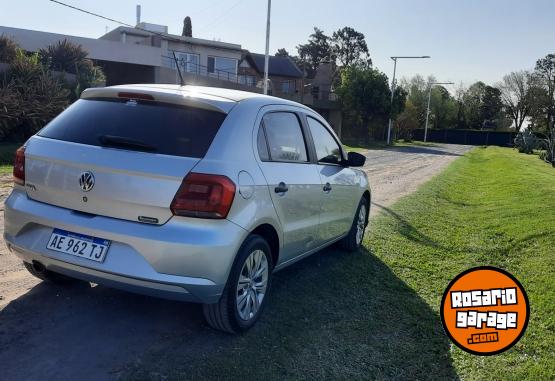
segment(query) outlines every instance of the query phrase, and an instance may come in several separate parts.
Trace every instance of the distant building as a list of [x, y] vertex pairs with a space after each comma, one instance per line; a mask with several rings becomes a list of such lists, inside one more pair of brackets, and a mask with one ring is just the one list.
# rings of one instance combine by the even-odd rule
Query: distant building
[[[191, 81], [191, 75], [198, 77], [205, 77], [218, 80], [238, 83], [238, 65], [243, 55], [241, 45], [177, 35], [168, 34], [166, 26], [142, 22], [138, 24], [136, 28], [125, 27], [121, 26], [98, 38], [104, 40], [116, 41], [121, 43], [156, 47], [160, 49], [160, 69], [156, 70], [155, 82], [175, 82], [176, 70], [176, 58], [179, 63], [183, 74]], [[210, 85], [222, 85], [208, 80]]]
[[[303, 72], [299, 69], [290, 57], [283, 57], [269, 56], [268, 77], [269, 75], [269, 90], [273, 96], [278, 96], [281, 94], [287, 95], [299, 93], [302, 89]], [[263, 84], [265, 60], [265, 56], [261, 54], [246, 52], [239, 66], [239, 75], [248, 83], [252, 85], [256, 84], [261, 88]]]
[[[178, 62], [185, 83], [199, 85], [229, 88], [262, 93], [264, 70], [264, 55], [249, 52], [242, 49], [241, 45], [178, 35], [169, 34], [167, 26], [141, 22], [134, 28], [122, 26], [116, 28], [97, 39], [0, 26], [0, 35], [4, 35], [12, 39], [26, 51], [33, 52], [65, 39], [81, 46], [88, 52], [88, 56], [103, 68], [106, 75], [106, 85], [113, 85], [129, 83], [180, 83], [176, 62]], [[341, 133], [341, 113], [331, 85], [331, 72], [329, 66], [323, 64], [312, 81], [305, 80], [302, 72], [289, 57], [281, 57], [269, 56], [269, 90], [272, 95], [296, 101], [313, 108], [324, 116], [339, 134]]]

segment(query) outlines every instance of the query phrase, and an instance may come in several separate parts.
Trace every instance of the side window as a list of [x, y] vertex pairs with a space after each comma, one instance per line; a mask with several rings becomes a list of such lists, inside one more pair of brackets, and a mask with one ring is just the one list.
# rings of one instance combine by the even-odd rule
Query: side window
[[325, 126], [315, 119], [311, 117], [307, 117], [308, 123], [314, 142], [318, 162], [334, 164], [340, 164], [342, 160], [342, 156], [340, 146], [330, 133]]
[[270, 160], [275, 161], [307, 162], [307, 152], [303, 136], [299, 119], [294, 113], [288, 112], [273, 112], [266, 114], [263, 118], [263, 125], [265, 130], [268, 143]]
[[268, 149], [264, 132], [263, 126], [260, 126], [259, 131], [258, 129], [257, 143], [259, 156], [262, 161], [269, 161], [270, 159]]

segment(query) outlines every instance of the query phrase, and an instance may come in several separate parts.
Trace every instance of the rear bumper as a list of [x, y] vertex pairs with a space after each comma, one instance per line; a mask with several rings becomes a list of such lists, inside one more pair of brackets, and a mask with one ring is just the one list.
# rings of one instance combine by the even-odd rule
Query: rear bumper
[[[107, 286], [159, 297], [202, 303], [213, 303], [218, 300], [223, 290], [236, 253], [248, 232], [229, 220], [206, 220], [190, 218], [173, 218], [163, 225], [150, 225], [98, 216], [83, 215], [70, 210], [38, 202], [28, 198], [22, 187], [16, 187], [5, 203], [5, 229], [4, 238], [9, 248], [25, 262], [39, 261], [49, 270]], [[54, 228], [111, 240], [111, 245], [104, 262], [100, 263], [46, 249], [46, 245]]]

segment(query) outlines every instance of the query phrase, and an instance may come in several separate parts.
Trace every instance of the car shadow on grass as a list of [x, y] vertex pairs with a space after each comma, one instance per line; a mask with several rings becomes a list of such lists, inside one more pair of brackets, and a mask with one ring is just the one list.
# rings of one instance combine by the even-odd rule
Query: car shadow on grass
[[424, 245], [432, 247], [437, 248], [448, 250], [451, 249], [442, 245], [435, 241], [430, 237], [424, 234], [417, 229], [411, 224], [407, 220], [404, 216], [385, 206], [375, 202], [371, 202], [372, 205], [379, 208], [380, 210], [394, 218], [398, 223], [399, 225], [396, 231], [411, 241]]
[[333, 379], [341, 378], [370, 379], [457, 379], [451, 362], [449, 342], [443, 332], [438, 315], [406, 284], [402, 281], [382, 262], [366, 249], [356, 253], [347, 253], [332, 247], [275, 274], [269, 302], [260, 321], [250, 332], [235, 336], [219, 333], [206, 327], [199, 306], [128, 294], [99, 286], [65, 288], [41, 283], [0, 312], [0, 363], [4, 363], [3, 374], [13, 379], [67, 378], [94, 379], [120, 378], [127, 379]]
[[203, 332], [208, 342], [191, 348], [190, 337], [182, 336], [165, 342], [142, 359], [141, 364], [128, 369], [127, 376], [139, 379], [162, 375], [172, 378], [197, 379], [263, 379], [267, 380], [298, 379], [458, 379], [450, 359], [450, 344], [442, 329], [439, 317], [413, 290], [402, 281], [382, 262], [366, 249], [356, 253], [347, 253], [334, 247], [306, 259], [274, 275], [274, 281], [269, 303], [260, 321], [251, 331], [239, 336], [229, 336], [211, 332]]

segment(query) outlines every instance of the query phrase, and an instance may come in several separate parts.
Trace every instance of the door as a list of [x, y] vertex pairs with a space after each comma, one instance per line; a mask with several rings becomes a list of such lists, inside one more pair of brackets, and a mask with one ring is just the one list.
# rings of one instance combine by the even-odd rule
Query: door
[[316, 154], [317, 166], [322, 185], [321, 191], [322, 203], [320, 217], [319, 238], [322, 243], [329, 241], [344, 234], [350, 229], [359, 199], [359, 194], [357, 186], [358, 178], [355, 171], [343, 165], [344, 161], [341, 146], [329, 128], [313, 117], [307, 115], [307, 121], [314, 145]]
[[294, 112], [278, 111], [271, 111], [264, 115], [258, 131], [258, 149], [260, 160], [260, 165], [269, 187], [270, 194], [283, 231], [283, 248], [280, 254], [280, 261], [287, 261], [316, 247], [318, 243], [318, 230], [321, 195], [321, 184], [316, 163], [310, 163], [305, 136], [299, 115]]

